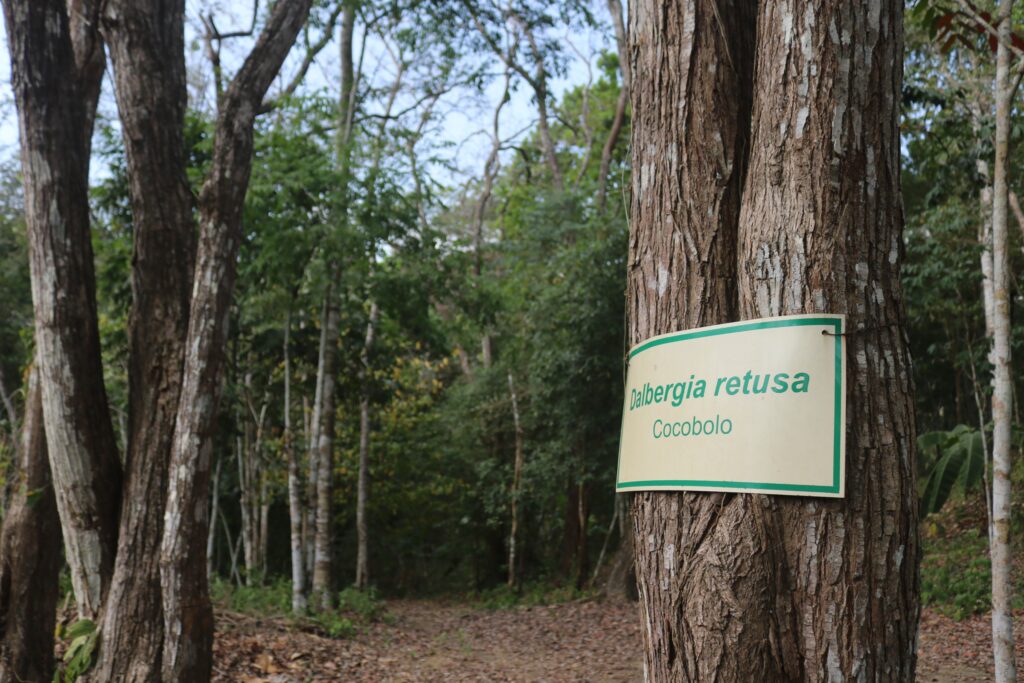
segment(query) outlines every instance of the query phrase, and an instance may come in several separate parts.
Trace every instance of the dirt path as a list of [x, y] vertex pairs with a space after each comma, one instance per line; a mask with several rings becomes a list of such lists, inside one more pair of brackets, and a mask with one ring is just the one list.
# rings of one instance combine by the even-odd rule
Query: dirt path
[[418, 681], [444, 682], [629, 683], [643, 679], [638, 657], [639, 631], [635, 605], [588, 602], [492, 611], [436, 602], [398, 601], [388, 602], [389, 619], [348, 640], [333, 640], [295, 630], [284, 620], [261, 621], [231, 614], [219, 617], [215, 656], [215, 681], [239, 681], [243, 683], [277, 683], [343, 681], [372, 683]]
[[[283, 619], [259, 620], [241, 615], [219, 614], [215, 656], [215, 681], [247, 683], [322, 683], [340, 681], [359, 683], [418, 682], [489, 683], [632, 683], [642, 681], [639, 624], [635, 604], [590, 602], [484, 611], [467, 605], [428, 601], [389, 601], [388, 618], [350, 639], [335, 640], [299, 630]], [[926, 610], [922, 620], [918, 682], [932, 683], [973, 683], [992, 680], [989, 621], [982, 616], [956, 622]], [[1019, 653], [1024, 653], [1024, 629], [1018, 629]]]

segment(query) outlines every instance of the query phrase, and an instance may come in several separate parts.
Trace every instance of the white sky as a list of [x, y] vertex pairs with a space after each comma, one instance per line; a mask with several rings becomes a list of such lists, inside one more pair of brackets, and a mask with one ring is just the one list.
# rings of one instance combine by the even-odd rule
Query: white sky
[[[480, 97], [464, 89], [445, 96], [436, 108], [438, 118], [424, 144], [447, 145], [451, 149], [439, 151], [458, 170], [454, 174], [438, 165], [431, 169], [434, 178], [453, 187], [480, 173], [490, 148], [490, 134], [493, 109], [502, 90], [500, 68], [490, 54], [479, 56], [492, 64], [495, 77]], [[208, 70], [202, 48], [194, 38], [200, 34], [199, 12], [214, 12], [220, 32], [248, 28], [251, 18], [251, 5], [210, 0], [187, 0], [186, 44], [192, 43], [194, 49], [186, 52], [190, 70]], [[18, 154], [17, 120], [11, 92], [9, 58], [4, 30], [0, 22], [0, 37], [6, 49], [0, 50], [0, 158], [8, 159]], [[500, 124], [502, 137], [528, 128], [536, 117], [530, 89], [524, 83], [520, 83], [502, 112]], [[336, 94], [338, 87], [337, 41], [333, 40], [319, 55], [303, 83], [306, 90], [323, 89]], [[550, 90], [557, 99], [570, 87], [586, 82], [588, 65], [565, 42], [566, 53], [569, 63], [565, 77], [551, 77]], [[556, 37], [571, 44], [581, 53], [589, 57], [596, 75], [596, 60], [600, 50], [610, 47], [607, 31], [585, 31]], [[371, 72], [378, 63], [386, 70], [388, 58], [382, 43], [372, 40], [367, 42], [364, 70]], [[238, 64], [251, 43], [244, 39], [225, 44], [223, 59], [227, 72]], [[116, 123], [116, 106], [107, 77], [100, 103], [100, 117]], [[295, 70], [301, 57], [301, 47], [293, 51], [274, 89], [282, 87]], [[593, 10], [599, 20], [606, 23], [604, 5], [596, 2]], [[92, 176], [103, 177], [105, 169], [94, 161]], [[416, 95], [410, 94], [405, 97], [409, 103]], [[362, 33], [357, 25], [357, 42]], [[401, 109], [401, 99], [395, 109]]]

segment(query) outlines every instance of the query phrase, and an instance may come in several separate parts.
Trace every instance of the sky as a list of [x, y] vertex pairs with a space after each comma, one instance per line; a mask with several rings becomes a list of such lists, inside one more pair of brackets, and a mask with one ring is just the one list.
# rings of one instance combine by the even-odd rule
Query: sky
[[[480, 174], [491, 146], [490, 135], [493, 109], [502, 91], [501, 76], [496, 76], [480, 95], [461, 90], [443, 98], [437, 108], [439, 116], [430, 133], [430, 144], [445, 148], [451, 167], [435, 165], [432, 172], [435, 179], [453, 188]], [[201, 13], [214, 12], [220, 32], [247, 28], [251, 20], [251, 5], [213, 0], [187, 0], [186, 59], [190, 70], [205, 68], [205, 58], [199, 38], [202, 30], [198, 17]], [[566, 45], [570, 60], [564, 76], [551, 78], [550, 89], [556, 100], [570, 87], [586, 82], [588, 77], [587, 60], [596, 71], [596, 59], [601, 50], [610, 48], [607, 31], [587, 31], [558, 36]], [[4, 48], [0, 53], [0, 159], [8, 159], [18, 153], [17, 119], [11, 91], [9, 54]], [[529, 88], [521, 82], [503, 109], [500, 121], [501, 137], [527, 130], [536, 119], [535, 109]], [[338, 64], [336, 40], [320, 53], [305, 79], [304, 88], [337, 93]], [[366, 47], [364, 62], [367, 71], [378, 69], [384, 79], [389, 72], [387, 52], [379, 41], [369, 40]], [[111, 88], [108, 63], [99, 109], [99, 117], [116, 125], [116, 106]], [[240, 40], [226, 46], [223, 60], [227, 68], [237, 67], [252, 42]], [[294, 49], [273, 89], [281, 87], [295, 70], [301, 57], [300, 49]], [[94, 160], [91, 174], [94, 180], [107, 175], [103, 164]], [[489, 55], [481, 55], [496, 71], [500, 68]], [[0, 37], [6, 48], [6, 33], [0, 23]], [[603, 5], [593, 7], [596, 15], [603, 9]]]

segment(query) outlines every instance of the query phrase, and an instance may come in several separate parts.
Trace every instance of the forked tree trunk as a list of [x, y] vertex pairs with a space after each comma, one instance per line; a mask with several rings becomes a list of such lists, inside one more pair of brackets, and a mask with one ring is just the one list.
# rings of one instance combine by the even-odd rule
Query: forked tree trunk
[[674, 330], [742, 318], [813, 312], [845, 313], [848, 317], [847, 478], [845, 499], [821, 500], [756, 495], [644, 493], [634, 495], [634, 532], [648, 680], [662, 681], [739, 680], [913, 680], [918, 611], [916, 503], [914, 476], [912, 390], [899, 279], [902, 220], [900, 203], [898, 113], [901, 80], [902, 4], [892, 0], [871, 6], [851, 1], [825, 5], [788, 0], [759, 6], [755, 73], [754, 24], [746, 6], [697, 1], [677, 4], [641, 3], [630, 11], [634, 72], [649, 74], [634, 84], [633, 192], [628, 299], [631, 343]]
[[32, 370], [28, 384], [15, 484], [0, 538], [0, 683], [45, 682], [51, 680], [54, 666], [53, 643], [59, 574], [62, 564], [59, 522], [46, 448], [41, 396], [37, 372]]

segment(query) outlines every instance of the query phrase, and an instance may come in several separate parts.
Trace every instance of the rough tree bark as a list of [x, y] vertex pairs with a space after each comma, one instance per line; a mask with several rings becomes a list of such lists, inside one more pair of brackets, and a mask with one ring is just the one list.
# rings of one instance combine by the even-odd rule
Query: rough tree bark
[[53, 645], [59, 573], [62, 564], [59, 522], [46, 448], [41, 395], [37, 372], [33, 369], [29, 378], [16, 474], [17, 478], [0, 538], [0, 683], [42, 682], [51, 681], [54, 666]]
[[19, 126], [35, 320], [35, 338], [49, 456], [71, 578], [80, 615], [94, 618], [99, 612], [110, 581], [115, 555], [121, 491], [121, 469], [103, 381], [96, 310], [94, 271], [87, 192], [92, 123], [102, 70], [102, 48], [95, 34], [96, 18], [91, 3], [56, 0], [4, 0], [3, 4]]
[[226, 92], [215, 130], [211, 169], [199, 196], [199, 241], [192, 294], [182, 384], [171, 453], [170, 473], [160, 557], [164, 628], [161, 678], [166, 682], [206, 681], [211, 677], [213, 620], [204, 561], [213, 430], [223, 375], [229, 309], [236, 271], [236, 259], [241, 238], [242, 207], [251, 169], [254, 120], [265, 95], [309, 13], [311, 0], [282, 0], [274, 5], [265, 27]]
[[1011, 514], [1011, 461], [1013, 409], [1013, 383], [1010, 364], [1011, 350], [1009, 233], [1008, 228], [1008, 159], [1013, 91], [1010, 70], [1012, 0], [1001, 0], [996, 18], [998, 34], [995, 83], [996, 121], [994, 172], [992, 194], [992, 271], [991, 284], [993, 336], [992, 354], [993, 376], [992, 408], [993, 434], [992, 528], [990, 542], [992, 573], [992, 626], [995, 679], [998, 683], [1011, 683], [1016, 680], [1012, 615], [1011, 548], [1010, 530]]
[[647, 677], [660, 680], [913, 680], [918, 611], [916, 505], [914, 474], [912, 391], [899, 280], [902, 222], [899, 181], [898, 107], [901, 81], [902, 4], [891, 0], [870, 6], [850, 1], [828, 5], [790, 0], [760, 5], [754, 69], [754, 25], [745, 8], [698, 1], [662, 8], [659, 2], [640, 3], [630, 14], [634, 72], [649, 75], [633, 85], [634, 168], [628, 299], [632, 343], [660, 333], [734, 319], [811, 312], [840, 312], [848, 315], [847, 482], [844, 500], [820, 500], [732, 494], [637, 494], [632, 503]]
[[[700, 1], [663, 3], [651, 0], [632, 5], [629, 18], [633, 73], [648, 75], [634, 81], [631, 99], [633, 165], [627, 295], [630, 343], [658, 334], [734, 320], [737, 314], [736, 275], [736, 233], [748, 138], [755, 27], [754, 7], [742, 2], [719, 3]], [[767, 631], [772, 620], [766, 596], [771, 593], [760, 566], [768, 561], [753, 551], [766, 545], [759, 536], [758, 508], [751, 497], [716, 494], [677, 494], [649, 492], [632, 496], [637, 581], [642, 610], [646, 677], [656, 681], [739, 680], [777, 680]]]
[[195, 245], [192, 195], [186, 175], [187, 162], [183, 131], [187, 99], [184, 48], [184, 1], [112, 0], [103, 4], [103, 33], [110, 52], [128, 174], [132, 214], [132, 307], [129, 320], [129, 397], [128, 442], [117, 554], [109, 598], [102, 619], [103, 646], [90, 678], [95, 681], [152, 679], [156, 674], [162, 646], [162, 610], [159, 580], [159, 552], [171, 445], [180, 389]]

